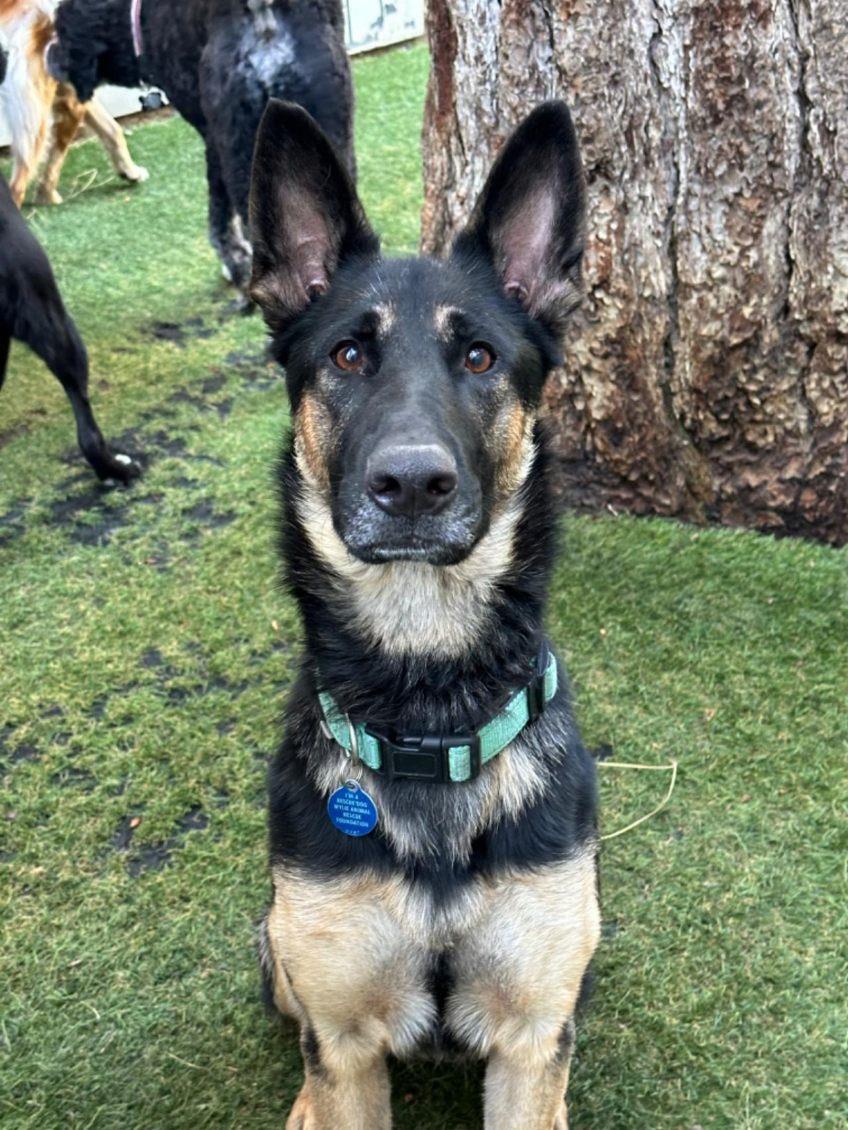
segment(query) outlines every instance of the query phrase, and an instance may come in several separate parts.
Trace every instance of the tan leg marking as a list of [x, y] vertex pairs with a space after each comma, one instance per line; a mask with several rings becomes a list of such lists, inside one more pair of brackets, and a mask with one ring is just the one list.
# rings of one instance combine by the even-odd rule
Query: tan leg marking
[[588, 851], [575, 859], [528, 874], [520, 874], [501, 879], [493, 889], [486, 918], [459, 944], [453, 970], [458, 985], [448, 1004], [447, 1023], [457, 1036], [489, 1059], [485, 1090], [485, 1130], [546, 1130], [565, 1125], [564, 1093], [567, 1084], [570, 1049], [562, 1050], [559, 1040], [565, 1023], [573, 1014], [584, 973], [600, 936], [600, 917], [597, 899], [594, 852]]
[[26, 139], [28, 147], [24, 150], [15, 150], [13, 158], [13, 169], [10, 181], [10, 192], [15, 203], [20, 209], [25, 198], [27, 188], [32, 176], [40, 161], [47, 135], [47, 124], [45, 119], [40, 125], [36, 134]]
[[136, 164], [130, 154], [124, 132], [95, 96], [84, 108], [86, 123], [100, 140], [106, 150], [112, 164], [118, 175], [131, 182], [142, 182], [147, 180], [149, 175], [146, 169]]
[[71, 87], [66, 84], [59, 84], [53, 101], [52, 110], [53, 117], [50, 141], [45, 167], [40, 178], [36, 194], [37, 201], [42, 204], [58, 204], [62, 202], [58, 189], [60, 175], [68, 150], [78, 133], [85, 114], [84, 108], [77, 99]]
[[389, 909], [395, 884], [366, 876], [320, 882], [277, 868], [274, 873], [274, 900], [268, 919], [268, 940], [279, 985], [283, 970], [292, 989], [280, 992], [283, 1006], [294, 1004], [305, 1039], [309, 1032], [316, 1041], [317, 1055], [304, 1055], [306, 1081], [288, 1122], [290, 1130], [301, 1127], [317, 1130], [379, 1130], [390, 1126], [391, 1115], [386, 1053], [407, 1053], [433, 1022], [434, 1007], [426, 988], [427, 954], [422, 946], [416, 946]]

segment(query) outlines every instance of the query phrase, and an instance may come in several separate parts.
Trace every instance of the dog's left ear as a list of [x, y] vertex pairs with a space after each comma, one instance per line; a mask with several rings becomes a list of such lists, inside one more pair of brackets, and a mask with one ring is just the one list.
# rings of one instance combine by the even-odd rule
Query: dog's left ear
[[268, 104], [259, 128], [254, 155], [250, 201], [250, 225], [253, 250], [251, 293], [273, 329], [281, 329], [328, 288], [338, 265], [348, 257], [377, 255], [380, 243], [371, 229], [345, 167], [330, 142], [311, 116], [301, 106], [272, 99]]
[[581, 302], [581, 268], [584, 244], [585, 188], [578, 143], [568, 107], [561, 100], [542, 104], [527, 117], [506, 142], [491, 171], [473, 211], [470, 222], [454, 243], [453, 255], [461, 260], [482, 255], [491, 261], [507, 294], [519, 301], [527, 312], [559, 333], [567, 317]]

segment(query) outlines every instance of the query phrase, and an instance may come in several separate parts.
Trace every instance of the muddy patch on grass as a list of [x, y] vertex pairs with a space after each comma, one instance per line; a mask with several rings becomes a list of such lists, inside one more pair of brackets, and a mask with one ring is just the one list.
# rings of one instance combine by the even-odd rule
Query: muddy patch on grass
[[141, 332], [154, 340], [171, 343], [179, 348], [185, 348], [188, 341], [195, 339], [207, 339], [213, 336], [217, 332], [215, 328], [206, 326], [202, 317], [196, 316], [187, 319], [181, 323], [166, 321], [155, 321], [143, 327]]
[[225, 356], [223, 365], [237, 373], [239, 379], [250, 386], [253, 390], [264, 391], [277, 388], [285, 382], [283, 372], [266, 349], [260, 352], [241, 350], [234, 350]]
[[[97, 547], [109, 545], [118, 531], [128, 527], [136, 527], [141, 535], [147, 536], [155, 532], [159, 509], [171, 487], [191, 492], [203, 489], [202, 482], [180, 471], [159, 490], [145, 490], [144, 479], [128, 488], [103, 486], [94, 481], [83, 471], [57, 483], [58, 496], [47, 506], [52, 524], [60, 529], [72, 543]], [[139, 460], [147, 467], [151, 461], [166, 457], [185, 463], [209, 463], [222, 468], [224, 461], [205, 453], [189, 450], [187, 440], [161, 429], [149, 433], [136, 429], [129, 429], [116, 438], [116, 445], [125, 450], [146, 452]], [[160, 540], [145, 563], [161, 569], [167, 568], [170, 563], [170, 545], [172, 541], [192, 541], [199, 535], [197, 527], [216, 528], [230, 524], [237, 517], [233, 511], [220, 512], [215, 509], [214, 500], [207, 498], [183, 510], [189, 522], [172, 537]], [[22, 500], [8, 516], [8, 521], [15, 534], [19, 532], [13, 523], [23, 526], [22, 517], [24, 504]], [[68, 457], [74, 461], [79, 457], [73, 451]], [[199, 430], [190, 425], [188, 430]]]
[[26, 423], [19, 423], [7, 429], [0, 431], [0, 448], [15, 439], [30, 432], [30, 425]]
[[80, 545], [95, 546], [108, 546], [117, 531], [130, 525], [135, 521], [134, 511], [143, 506], [155, 506], [161, 502], [164, 496], [162, 492], [141, 493], [124, 491], [119, 494], [110, 490], [96, 487], [78, 495], [54, 501], [50, 506], [49, 511], [53, 524], [60, 527], [70, 540]]
[[29, 742], [15, 739], [15, 735], [18, 729], [15, 725], [5, 724], [0, 727], [0, 768], [8, 768], [17, 763], [29, 761], [31, 762], [40, 761], [41, 753], [35, 745]]
[[[205, 498], [189, 507], [183, 509], [181, 513], [192, 525], [208, 529], [215, 529], [229, 525], [236, 520], [236, 512], [229, 510], [221, 512], [215, 510], [214, 503], [211, 499]], [[181, 536], [188, 538], [197, 536], [197, 532], [189, 529]]]
[[203, 831], [208, 827], [209, 819], [200, 806], [193, 806], [176, 821], [171, 835], [165, 839], [141, 845], [131, 851], [136, 831], [142, 824], [143, 818], [141, 810], [123, 817], [111, 838], [110, 845], [113, 851], [130, 853], [125, 863], [129, 876], [136, 878], [148, 871], [159, 871], [171, 862], [172, 853], [181, 846], [189, 833]]
[[25, 516], [31, 502], [31, 498], [20, 498], [11, 503], [6, 511], [0, 514], [0, 547], [10, 544], [23, 534], [25, 527]]
[[74, 766], [68, 766], [53, 774], [50, 779], [51, 783], [61, 788], [72, 788], [86, 794], [94, 791], [98, 784], [97, 779], [90, 771]]

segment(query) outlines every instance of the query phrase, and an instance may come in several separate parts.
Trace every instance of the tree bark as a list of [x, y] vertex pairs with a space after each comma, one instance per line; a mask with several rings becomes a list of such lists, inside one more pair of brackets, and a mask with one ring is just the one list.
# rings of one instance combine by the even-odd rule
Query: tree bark
[[423, 138], [425, 189], [422, 244], [426, 252], [443, 252], [467, 215], [500, 143], [532, 106], [549, 97], [564, 97], [572, 108], [582, 146], [589, 192], [585, 303], [566, 344], [566, 362], [549, 391], [567, 503], [579, 509], [619, 508], [819, 537], [840, 545], [848, 541], [848, 49], [848, 0], [430, 0], [427, 20], [432, 59]]

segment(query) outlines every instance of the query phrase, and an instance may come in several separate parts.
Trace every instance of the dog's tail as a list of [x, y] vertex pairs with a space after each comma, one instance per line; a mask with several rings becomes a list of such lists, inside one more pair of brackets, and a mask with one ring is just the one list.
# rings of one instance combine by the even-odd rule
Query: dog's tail
[[254, 18], [255, 25], [260, 38], [267, 40], [274, 38], [277, 32], [277, 25], [274, 13], [274, 0], [247, 0], [247, 5]]

